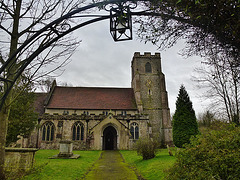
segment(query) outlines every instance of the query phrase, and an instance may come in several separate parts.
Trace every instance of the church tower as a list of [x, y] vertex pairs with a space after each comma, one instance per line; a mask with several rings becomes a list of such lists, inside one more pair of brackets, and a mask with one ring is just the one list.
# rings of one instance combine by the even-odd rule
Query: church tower
[[152, 134], [149, 136], [156, 137], [161, 141], [162, 145], [172, 144], [172, 130], [170, 116], [170, 112], [168, 104], [168, 97], [165, 84], [165, 77], [161, 69], [161, 62], [160, 53], [155, 53], [155, 55], [151, 55], [151, 53], [145, 53], [142, 56], [139, 52], [135, 52], [132, 61], [132, 87], [134, 91], [137, 107], [140, 113], [149, 115], [149, 122], [150, 122], [149, 126], [152, 127]]

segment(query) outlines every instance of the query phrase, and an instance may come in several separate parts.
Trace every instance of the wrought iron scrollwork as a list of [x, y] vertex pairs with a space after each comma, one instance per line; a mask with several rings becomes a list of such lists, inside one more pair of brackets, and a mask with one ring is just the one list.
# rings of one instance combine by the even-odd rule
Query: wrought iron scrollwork
[[71, 29], [71, 25], [66, 21], [62, 22], [51, 27], [50, 28], [54, 33], [58, 35], [62, 34], [66, 32], [70, 29]]
[[110, 12], [111, 9], [124, 9], [124, 7], [128, 7], [130, 9], [135, 9], [137, 6], [137, 2], [135, 1], [119, 1], [114, 3], [108, 4], [107, 4], [103, 6], [104, 10]]
[[131, 13], [130, 9], [133, 9], [137, 7], [137, 4], [133, 2], [118, 2], [120, 3], [109, 4], [111, 5], [106, 5], [105, 8], [106, 11], [110, 11], [110, 31], [114, 41], [118, 41], [131, 40], [132, 38], [132, 22]]
[[61, 34], [68, 31], [70, 28], [71, 30], [71, 25], [69, 23], [65, 22], [58, 24], [54, 27], [54, 32], [57, 34]]
[[[132, 39], [132, 27], [131, 16], [132, 14], [130, 10], [137, 7], [137, 0], [133, 1], [121, 0], [108, 0], [106, 1], [98, 2], [82, 7], [75, 9], [68, 13], [51, 22], [36, 32], [19, 46], [17, 50], [12, 54], [0, 68], [0, 108], [1, 110], [6, 99], [18, 78], [23, 72], [28, 65], [41, 53], [52, 44], [57, 41], [61, 38], [70, 33], [82, 27], [92, 23], [104, 20], [110, 18], [110, 26], [111, 33], [115, 41], [120, 41], [125, 40]], [[85, 21], [72, 27], [71, 27], [69, 19], [77, 17], [76, 15], [84, 11], [86, 11], [92, 8], [96, 8], [100, 7], [105, 10], [110, 12], [110, 15], [92, 16], [94, 18]], [[35, 41], [41, 38], [47, 33], [49, 33], [50, 30], [58, 36], [51, 36], [51, 39], [45, 43], [35, 48], [34, 52], [30, 53], [27, 59], [21, 62], [18, 68], [11, 72], [12, 65], [16, 63], [21, 57], [23, 53], [29, 48], [34, 45]], [[11, 78], [5, 77], [3, 76], [8, 68], [8, 73], [11, 73]], [[84, 16], [90, 18], [91, 16]], [[84, 17], [83, 15], [78, 17]]]

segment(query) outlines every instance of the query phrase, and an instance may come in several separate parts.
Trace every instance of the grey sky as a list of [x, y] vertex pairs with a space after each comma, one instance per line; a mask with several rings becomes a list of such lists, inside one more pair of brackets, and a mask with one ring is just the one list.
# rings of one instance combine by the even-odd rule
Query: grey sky
[[[80, 29], [74, 33], [75, 36], [82, 40], [82, 42], [78, 48], [76, 53], [72, 56], [72, 60], [66, 67], [66, 69], [62, 76], [57, 78], [57, 82], [66, 82], [72, 84], [73, 86], [100, 87], [131, 87], [131, 62], [134, 52], [150, 52], [153, 54], [158, 51], [157, 47], [150, 44], [145, 44], [136, 40], [136, 36], [133, 41], [118, 42], [114, 42], [109, 31], [109, 20], [104, 21], [92, 24]], [[196, 57], [185, 59], [180, 55], [178, 53], [184, 44], [179, 42], [176, 46], [165, 51], [161, 52], [162, 64], [162, 70], [165, 75], [166, 82], [169, 99], [169, 104], [171, 113], [174, 113], [175, 109], [175, 104], [179, 89], [181, 84], [184, 84], [193, 103], [194, 108], [197, 113], [202, 112], [204, 108], [203, 104], [197, 96], [200, 92], [194, 87], [194, 83], [190, 80], [194, 67], [199, 66], [201, 58]]]

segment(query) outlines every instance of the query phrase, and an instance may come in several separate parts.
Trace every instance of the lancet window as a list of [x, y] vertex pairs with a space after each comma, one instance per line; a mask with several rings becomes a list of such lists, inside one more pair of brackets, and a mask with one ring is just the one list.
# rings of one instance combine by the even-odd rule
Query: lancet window
[[73, 125], [72, 132], [72, 140], [76, 140], [74, 141], [79, 140], [83, 140], [84, 138], [84, 125], [80, 122], [79, 121], [77, 122]]
[[131, 124], [130, 131], [132, 139], [139, 139], [139, 128], [138, 124], [134, 122], [134, 123]]
[[54, 137], [54, 130], [55, 128], [53, 123], [51, 122], [47, 122], [43, 124], [42, 129], [42, 140], [45, 141], [53, 141]]

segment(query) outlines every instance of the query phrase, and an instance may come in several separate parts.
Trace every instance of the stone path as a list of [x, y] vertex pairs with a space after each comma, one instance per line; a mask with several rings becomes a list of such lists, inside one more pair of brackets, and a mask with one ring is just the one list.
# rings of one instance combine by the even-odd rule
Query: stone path
[[133, 169], [131, 169], [127, 163], [125, 163], [119, 151], [104, 151], [101, 155], [100, 159], [96, 162], [90, 172], [86, 175], [84, 179], [87, 180], [136, 180], [138, 179]]

